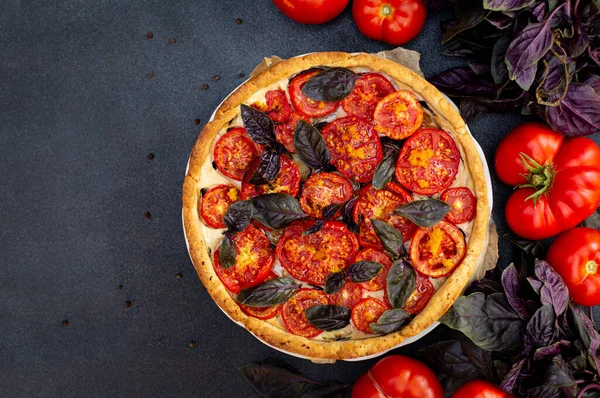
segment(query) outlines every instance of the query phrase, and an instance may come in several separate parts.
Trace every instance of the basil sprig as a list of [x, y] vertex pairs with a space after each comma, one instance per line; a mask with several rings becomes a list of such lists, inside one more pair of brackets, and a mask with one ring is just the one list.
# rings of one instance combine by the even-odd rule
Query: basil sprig
[[275, 149], [267, 147], [261, 155], [259, 164], [254, 171], [252, 176], [248, 181], [254, 185], [261, 185], [266, 184], [274, 179], [280, 170], [280, 153]]
[[431, 199], [420, 200], [409, 202], [395, 209], [394, 213], [407, 218], [419, 226], [428, 228], [435, 225], [444, 218], [451, 209], [450, 205], [438, 199], [430, 198]]
[[375, 232], [381, 241], [384, 247], [393, 259], [399, 258], [404, 252], [404, 241], [401, 233], [389, 223], [375, 219], [370, 219]]
[[265, 194], [257, 196], [251, 199], [252, 204], [254, 208], [253, 217], [262, 224], [273, 229], [278, 229], [283, 227], [295, 220], [303, 219], [308, 216], [302, 210], [297, 199], [287, 194], [277, 193]]
[[319, 329], [326, 331], [329, 331], [341, 329], [348, 325], [350, 321], [351, 312], [349, 308], [337, 305], [318, 305], [306, 309], [305, 313], [307, 319], [311, 324]]
[[385, 311], [375, 323], [371, 323], [370, 326], [372, 332], [378, 334], [385, 334], [392, 333], [398, 331], [401, 327], [405, 325], [410, 318], [410, 314], [405, 311], [401, 309], [393, 309]]
[[336, 102], [341, 100], [348, 96], [353, 91], [356, 79], [358, 77], [356, 73], [348, 69], [340, 67], [336, 67], [327, 69], [311, 77], [301, 89], [302, 93], [311, 99], [318, 101], [329, 102]]
[[240, 291], [236, 299], [238, 302], [248, 306], [259, 307], [267, 307], [284, 303], [290, 299], [301, 286], [294, 279], [287, 277], [280, 277], [262, 283], [256, 286]]
[[388, 300], [394, 309], [398, 309], [402, 308], [416, 287], [416, 274], [408, 260], [400, 259], [393, 263], [388, 273], [386, 284], [386, 288]]

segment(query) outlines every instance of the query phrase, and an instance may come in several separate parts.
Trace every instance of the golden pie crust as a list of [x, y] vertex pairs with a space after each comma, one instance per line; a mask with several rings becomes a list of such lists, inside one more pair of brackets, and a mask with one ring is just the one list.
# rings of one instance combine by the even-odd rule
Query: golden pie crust
[[[394, 62], [367, 54], [351, 54], [340, 52], [321, 52], [293, 58], [277, 63], [249, 80], [230, 95], [218, 109], [214, 119], [206, 125], [200, 134], [191, 154], [188, 171], [183, 184], [183, 214], [185, 233], [189, 243], [189, 250], [196, 271], [211, 296], [221, 309], [264, 342], [286, 351], [315, 359], [334, 360], [355, 358], [373, 355], [392, 349], [408, 338], [416, 335], [429, 327], [447, 311], [464, 290], [477, 266], [480, 255], [486, 246], [489, 218], [487, 185], [484, 175], [484, 168], [473, 138], [467, 131], [465, 123], [457, 111], [435, 87], [410, 70]], [[424, 310], [399, 332], [362, 339], [330, 342], [313, 340], [294, 335], [267, 322], [244, 314], [216, 275], [201, 232], [201, 222], [197, 207], [200, 192], [201, 166], [207, 158], [212, 156], [211, 145], [220, 131], [240, 113], [239, 105], [246, 102], [256, 91], [302, 71], [317, 66], [340, 67], [367, 67], [376, 72], [382, 72], [393, 78], [400, 87], [411, 90], [423, 98], [435, 115], [442, 129], [452, 133], [454, 138], [462, 146], [465, 166], [470, 174], [477, 199], [477, 212], [464, 260], [437, 290]]]

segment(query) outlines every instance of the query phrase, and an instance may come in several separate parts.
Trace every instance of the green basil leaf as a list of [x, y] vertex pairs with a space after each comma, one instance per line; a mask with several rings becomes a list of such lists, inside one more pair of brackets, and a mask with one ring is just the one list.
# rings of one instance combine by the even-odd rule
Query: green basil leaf
[[346, 276], [344, 272], [340, 271], [341, 272], [336, 272], [328, 275], [326, 279], [325, 286], [324, 290], [326, 294], [333, 294], [340, 290], [344, 285], [346, 280]]
[[448, 311], [440, 318], [440, 322], [452, 328], [462, 332], [480, 347], [489, 351], [498, 351], [516, 347], [522, 344], [524, 331], [524, 322], [512, 309], [503, 293], [495, 293], [486, 297], [483, 293], [475, 293], [468, 296], [460, 297]]
[[331, 102], [336, 102], [341, 100], [348, 96], [352, 91], [358, 75], [349, 69], [339, 67], [330, 68], [311, 77], [301, 89], [302, 93], [311, 99], [318, 101]]
[[224, 221], [227, 227], [230, 232], [235, 233], [242, 231], [249, 225], [252, 219], [253, 212], [253, 208], [252, 203], [248, 200], [243, 200], [241, 201], [237, 201], [230, 205], [224, 217]]
[[409, 297], [416, 288], [416, 275], [409, 262], [401, 258], [393, 263], [388, 273], [386, 284], [386, 288], [388, 299], [393, 308], [399, 309], [403, 307]]
[[241, 105], [241, 115], [244, 127], [250, 138], [260, 145], [273, 146], [276, 144], [275, 127], [274, 122], [264, 113], [252, 107], [242, 104]]
[[330, 159], [330, 153], [320, 132], [311, 124], [303, 120], [299, 120], [295, 128], [294, 135], [294, 145], [297, 154], [304, 163], [314, 169], [324, 169], [329, 165]]
[[293, 221], [305, 218], [306, 214], [302, 210], [297, 199], [287, 194], [275, 193], [271, 194], [266, 194], [257, 196], [251, 199], [252, 204], [254, 208], [253, 217], [262, 224], [273, 229], [280, 229]]
[[342, 329], [349, 324], [351, 312], [349, 308], [337, 305], [318, 305], [306, 309], [306, 316], [308, 321], [314, 326], [322, 330], [327, 331]]
[[222, 268], [226, 269], [230, 268], [235, 265], [236, 259], [236, 249], [233, 240], [229, 234], [226, 234], [223, 238], [221, 245], [219, 247], [219, 261]]
[[324, 227], [325, 221], [323, 220], [317, 220], [308, 228], [304, 231], [303, 230], [302, 236], [306, 236], [315, 233], [319, 231]]
[[395, 332], [401, 329], [402, 325], [403, 327], [410, 318], [410, 314], [405, 311], [401, 309], [391, 309], [393, 310], [388, 310], [383, 313], [376, 323], [371, 323], [370, 327], [373, 333], [380, 334], [387, 334]]
[[394, 213], [402, 216], [410, 220], [419, 226], [427, 228], [434, 226], [445, 217], [445, 216], [451, 209], [450, 205], [438, 199], [429, 198], [431, 199], [411, 201], [395, 209]]
[[294, 279], [287, 277], [278, 277], [253, 287], [245, 289], [239, 292], [236, 299], [238, 302], [248, 306], [259, 307], [267, 307], [284, 303], [284, 302], [288, 301], [301, 286]]
[[377, 167], [373, 176], [372, 185], [375, 190], [379, 190], [385, 187], [391, 180], [394, 174], [397, 158], [397, 154], [393, 154], [385, 157], [383, 159]]
[[377, 261], [362, 261], [356, 262], [349, 266], [346, 271], [350, 280], [353, 282], [360, 283], [371, 281], [373, 279], [378, 275], [383, 268], [382, 264]]
[[392, 258], [398, 258], [404, 251], [404, 241], [402, 235], [398, 230], [388, 223], [375, 219], [371, 219], [372, 224], [375, 232], [381, 241], [384, 247], [390, 254]]
[[262, 185], [266, 184], [274, 179], [280, 170], [280, 155], [277, 150], [270, 148], [266, 148], [261, 157], [261, 159], [253, 174], [249, 180], [250, 183], [254, 185]]

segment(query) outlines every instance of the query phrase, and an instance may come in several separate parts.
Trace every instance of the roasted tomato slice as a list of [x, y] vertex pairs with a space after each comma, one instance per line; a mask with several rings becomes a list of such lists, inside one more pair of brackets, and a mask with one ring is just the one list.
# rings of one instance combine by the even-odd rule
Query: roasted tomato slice
[[409, 91], [401, 90], [388, 95], [379, 102], [374, 112], [375, 126], [376, 131], [389, 137], [398, 140], [406, 138], [410, 136], [418, 130], [423, 121], [423, 110], [416, 97]]
[[287, 98], [285, 91], [281, 89], [279, 89], [268, 91], [265, 95], [265, 103], [258, 102], [251, 105], [255, 108], [266, 114], [275, 122], [280, 123], [287, 122], [291, 115], [292, 110]]
[[241, 189], [241, 196], [243, 200], [251, 198], [259, 195], [271, 193], [281, 193], [288, 194], [292, 196], [297, 196], [300, 188], [300, 173], [294, 161], [287, 156], [282, 155], [280, 159], [280, 170], [274, 179], [266, 184], [260, 185], [255, 185], [249, 182], [253, 174], [260, 162], [260, 157], [256, 158], [252, 163], [243, 179]]
[[416, 286], [415, 290], [412, 293], [407, 300], [403, 308], [407, 312], [412, 315], [421, 312], [425, 307], [433, 295], [435, 290], [433, 285], [429, 278], [424, 276], [417, 273]]
[[312, 289], [299, 289], [293, 297], [283, 304], [281, 311], [282, 318], [287, 329], [293, 334], [308, 338], [318, 336], [322, 331], [314, 326], [307, 320], [305, 312], [308, 308], [319, 305], [326, 305], [330, 303], [327, 296], [323, 291]]
[[337, 292], [329, 296], [330, 303], [333, 304], [346, 307], [351, 309], [355, 307], [357, 303], [361, 301], [362, 297], [363, 289], [360, 284], [349, 281], [347, 281], [341, 289]]
[[[282, 305], [276, 305], [268, 307], [257, 307], [249, 306], [239, 303], [238, 302], [239, 307], [245, 314], [262, 320], [266, 320], [274, 317], [278, 312]], [[266, 281], [274, 279], [278, 277], [275, 273], [271, 271], [265, 280]]]
[[221, 184], [210, 189], [202, 195], [201, 206], [200, 212], [202, 218], [207, 225], [213, 228], [225, 228], [224, 217], [230, 205], [239, 200], [239, 190], [235, 187], [225, 184]]
[[306, 117], [295, 111], [293, 111], [291, 116], [287, 122], [283, 123], [276, 124], [275, 129], [275, 133], [277, 141], [284, 145], [287, 150], [291, 153], [295, 153], [296, 151], [294, 145], [294, 132], [297, 124], [299, 120], [304, 120], [309, 123], [311, 123], [310, 119]]
[[411, 243], [410, 250], [410, 258], [415, 268], [423, 274], [435, 278], [443, 277], [449, 274], [460, 264], [466, 253], [466, 246], [463, 233], [454, 225], [445, 221], [441, 221], [433, 227], [427, 228], [419, 228], [415, 234]]
[[400, 153], [395, 171], [396, 178], [402, 185], [413, 192], [423, 195], [432, 195], [441, 191], [451, 185], [458, 171], [460, 160], [460, 153], [453, 138], [447, 133], [441, 130], [431, 129], [424, 129], [411, 136], [405, 143]]
[[244, 230], [234, 235], [233, 240], [236, 251], [236, 263], [231, 267], [226, 269], [222, 268], [219, 259], [219, 247], [214, 251], [214, 268], [217, 275], [226, 288], [233, 293], [236, 294], [241, 290], [258, 284], [264, 281], [271, 270], [275, 257], [269, 240], [262, 231], [251, 225]]
[[374, 261], [383, 265], [384, 267], [376, 277], [370, 281], [360, 284], [365, 289], [371, 291], [378, 291], [384, 289], [386, 286], [386, 281], [389, 270], [392, 264], [392, 262], [388, 255], [381, 251], [372, 248], [368, 248], [361, 251], [355, 258], [354, 262], [365, 261]]
[[440, 199], [450, 205], [451, 209], [445, 217], [446, 220], [454, 224], [459, 224], [471, 221], [475, 217], [476, 211], [476, 199], [471, 190], [465, 187], [460, 187], [458, 188], [451, 188], [447, 189], [441, 194]]
[[304, 95], [301, 90], [308, 80], [315, 75], [323, 71], [321, 70], [309, 70], [299, 74], [290, 81], [289, 86], [289, 92], [291, 101], [293, 106], [297, 111], [310, 118], [317, 118], [325, 116], [335, 111], [339, 106], [339, 102], [325, 102], [313, 100]]
[[216, 167], [224, 175], [235, 180], [241, 181], [246, 171], [254, 159], [261, 154], [260, 148], [248, 135], [244, 127], [234, 127], [221, 136], [217, 141], [215, 145], [213, 155]]
[[386, 311], [392, 309], [390, 305], [375, 298], [369, 297], [371, 298], [366, 298], [359, 302], [354, 308], [351, 313], [351, 318], [355, 327], [362, 332], [371, 334], [373, 333], [370, 327], [370, 324], [377, 321], [382, 314]]
[[348, 178], [358, 182], [371, 182], [376, 168], [382, 158], [382, 146], [378, 135], [371, 124], [364, 120], [354, 117], [345, 117], [337, 119], [323, 128], [322, 135], [331, 154], [331, 163], [344, 175]]
[[322, 218], [323, 209], [330, 204], [337, 204], [344, 203], [352, 198], [353, 194], [353, 188], [350, 182], [345, 178], [336, 174], [325, 172], [321, 172], [310, 176], [304, 184], [302, 192], [299, 201], [302, 210], [308, 215], [315, 218]]
[[412, 201], [411, 195], [396, 183], [390, 182], [382, 190], [375, 190], [370, 183], [361, 189], [358, 199], [354, 207], [353, 216], [354, 221], [359, 224], [360, 229], [359, 240], [362, 246], [384, 249], [374, 230], [370, 219], [374, 218], [389, 223], [401, 232], [405, 241], [409, 241], [417, 227], [417, 226], [408, 219], [392, 213], [399, 206]]
[[393, 93], [395, 89], [391, 82], [382, 75], [377, 73], [366, 73], [360, 75], [356, 81], [353, 91], [346, 98], [342, 100], [342, 107], [347, 114], [359, 117], [368, 121], [372, 121], [374, 116], [375, 109], [379, 101], [389, 94]]
[[294, 223], [288, 226], [278, 243], [276, 251], [278, 259], [291, 276], [299, 280], [316, 285], [324, 285], [327, 275], [345, 269], [358, 252], [359, 246], [356, 236], [348, 230], [345, 224], [337, 221], [326, 221], [323, 228], [317, 232], [302, 237], [302, 233], [313, 223], [309, 222], [302, 222]]

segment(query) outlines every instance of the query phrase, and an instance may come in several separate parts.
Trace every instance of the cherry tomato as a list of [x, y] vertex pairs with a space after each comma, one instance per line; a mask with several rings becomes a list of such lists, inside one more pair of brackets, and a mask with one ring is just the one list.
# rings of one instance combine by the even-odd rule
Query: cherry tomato
[[314, 326], [307, 320], [305, 312], [308, 308], [319, 305], [326, 305], [330, 303], [327, 296], [323, 291], [312, 289], [301, 289], [297, 291], [293, 297], [283, 304], [281, 311], [282, 318], [285, 325], [289, 332], [306, 338], [315, 337], [323, 331]]
[[339, 204], [344, 203], [353, 197], [353, 188], [350, 182], [345, 178], [336, 174], [325, 172], [321, 172], [310, 176], [305, 182], [303, 188], [299, 201], [301, 207], [304, 212], [311, 217], [318, 218], [323, 218], [322, 212], [325, 207], [331, 204]]
[[407, 139], [401, 151], [396, 165], [395, 176], [402, 185], [411, 191], [421, 195], [433, 195], [450, 186], [458, 172], [459, 164], [461, 160], [460, 153], [452, 137], [444, 131], [433, 129], [422, 129]]
[[326, 221], [324, 227], [317, 232], [302, 237], [303, 232], [311, 226], [312, 222], [301, 222], [293, 223], [287, 228], [277, 244], [276, 252], [281, 265], [296, 279], [315, 285], [324, 285], [327, 275], [345, 269], [358, 252], [359, 246], [357, 239], [347, 228], [345, 224], [337, 221]]
[[363, 73], [357, 79], [353, 91], [346, 98], [342, 100], [342, 107], [347, 114], [361, 118], [367, 121], [372, 121], [376, 106], [381, 99], [394, 92], [395, 88], [389, 80], [382, 75], [377, 73]]
[[546, 258], [549, 263], [563, 279], [568, 288], [573, 301], [581, 305], [592, 306], [600, 304], [600, 272], [599, 268], [600, 262], [600, 231], [590, 228], [574, 228], [560, 235], [551, 245]]
[[[238, 304], [241, 310], [247, 315], [263, 320], [271, 319], [279, 312], [281, 305], [276, 305], [268, 307], [257, 307], [249, 306], [239, 303]], [[271, 271], [265, 280], [268, 281], [279, 277]]]
[[440, 221], [439, 223], [429, 228], [421, 228], [417, 229], [410, 246], [410, 259], [416, 269], [423, 274], [435, 278], [443, 277], [449, 274], [460, 264], [466, 253], [466, 246], [463, 233], [454, 225], [445, 221]]
[[351, 398], [443, 398], [444, 394], [441, 385], [435, 375], [427, 366], [420, 362], [408, 357], [396, 355], [390, 355], [380, 360], [364, 375], [360, 377], [353, 387]]
[[510, 398], [515, 396], [507, 393], [501, 389], [486, 381], [480, 380], [472, 380], [461, 386], [452, 396], [452, 398]]
[[213, 155], [216, 167], [224, 175], [235, 180], [241, 181], [250, 164], [261, 152], [260, 148], [247, 134], [245, 128], [241, 127], [235, 127], [230, 129], [218, 139], [215, 145]]
[[382, 250], [383, 247], [372, 226], [371, 219], [377, 219], [389, 223], [401, 232], [405, 241], [411, 239], [417, 226], [409, 220], [401, 216], [391, 213], [399, 206], [412, 201], [411, 195], [396, 183], [390, 182], [382, 190], [375, 190], [370, 183], [362, 188], [353, 210], [353, 219], [360, 226], [359, 242], [364, 246], [376, 248]]
[[392, 309], [391, 305], [372, 297], [368, 297], [360, 301], [352, 310], [351, 315], [351, 319], [355, 327], [359, 330], [365, 333], [374, 334], [369, 324], [376, 322], [385, 311]]
[[360, 284], [349, 281], [347, 281], [341, 289], [337, 292], [329, 296], [330, 304], [333, 304], [346, 307], [352, 309], [362, 300], [363, 289]]
[[258, 102], [251, 105], [254, 107], [264, 113], [275, 122], [280, 123], [287, 122], [292, 114], [292, 110], [287, 98], [285, 91], [281, 89], [279, 89], [268, 91], [265, 95], [265, 103]]
[[375, 128], [378, 133], [383, 134], [393, 139], [400, 140], [409, 137], [418, 130], [423, 121], [423, 110], [416, 97], [411, 91], [403, 90], [391, 93], [378, 103], [374, 112]]
[[509, 227], [516, 233], [525, 238], [535, 240], [547, 238], [574, 227], [594, 212], [600, 203], [600, 149], [592, 140], [582, 137], [564, 139], [562, 135], [539, 123], [524, 123], [507, 134], [498, 146], [495, 157], [495, 167], [498, 177], [504, 182], [511, 185], [523, 185], [510, 196], [505, 209], [506, 217]]
[[349, 0], [273, 0], [274, 4], [287, 16], [295, 22], [306, 24], [321, 24], [331, 20], [341, 13], [348, 4]]
[[476, 199], [472, 192], [468, 188], [462, 187], [457, 188], [451, 188], [447, 189], [441, 194], [440, 199], [451, 206], [451, 210], [446, 214], [445, 219], [454, 224], [459, 224], [468, 222], [474, 219], [476, 212]]
[[201, 206], [201, 217], [208, 226], [214, 228], [225, 228], [224, 217], [231, 204], [239, 200], [239, 190], [231, 185], [222, 184], [212, 188], [202, 195]]
[[420, 0], [355, 0], [353, 3], [353, 18], [360, 32], [367, 37], [372, 39], [381, 40], [395, 46], [401, 45], [411, 40], [417, 36], [421, 30], [425, 22], [427, 14], [425, 6]]
[[234, 266], [226, 269], [222, 268], [219, 259], [219, 247], [214, 251], [214, 268], [217, 275], [226, 288], [232, 293], [236, 294], [243, 289], [256, 285], [264, 281], [271, 270], [275, 257], [269, 240], [262, 231], [250, 225], [244, 230], [233, 236], [233, 240], [236, 251], [236, 261]]
[[296, 75], [289, 83], [289, 92], [291, 101], [294, 108], [303, 115], [310, 118], [317, 118], [325, 116], [335, 111], [339, 106], [339, 102], [325, 102], [313, 100], [304, 95], [301, 90], [308, 80], [315, 75], [323, 71], [321, 70], [309, 70]]
[[371, 124], [361, 119], [354, 117], [342, 117], [330, 123], [322, 129], [321, 133], [331, 154], [331, 164], [335, 166], [343, 175], [352, 180], [359, 182], [370, 182], [378, 165], [382, 159], [382, 146], [378, 135]]
[[391, 260], [387, 254], [381, 251], [371, 248], [367, 248], [358, 253], [353, 262], [366, 261], [374, 261], [383, 265], [383, 268], [375, 278], [368, 282], [362, 283], [361, 286], [365, 289], [371, 291], [377, 291], [385, 289], [388, 272], [392, 264]]
[[260, 185], [255, 185], [249, 182], [260, 161], [259, 157], [253, 161], [243, 179], [241, 189], [241, 196], [243, 200], [251, 198], [260, 195], [270, 193], [281, 193], [288, 194], [295, 197], [298, 193], [300, 188], [300, 173], [294, 161], [287, 156], [282, 155], [280, 159], [280, 170], [274, 179], [266, 184]]
[[416, 286], [415, 290], [411, 294], [404, 305], [403, 309], [411, 315], [416, 314], [422, 311], [428, 303], [435, 291], [434, 287], [432, 283], [429, 278], [421, 275], [417, 272]]
[[304, 120], [309, 123], [311, 122], [309, 118], [302, 115], [296, 111], [292, 111], [292, 113], [288, 121], [284, 123], [280, 123], [276, 124], [275, 129], [275, 133], [277, 141], [283, 144], [287, 150], [291, 153], [295, 153], [296, 152], [294, 144], [294, 134], [296, 126], [299, 120]]

